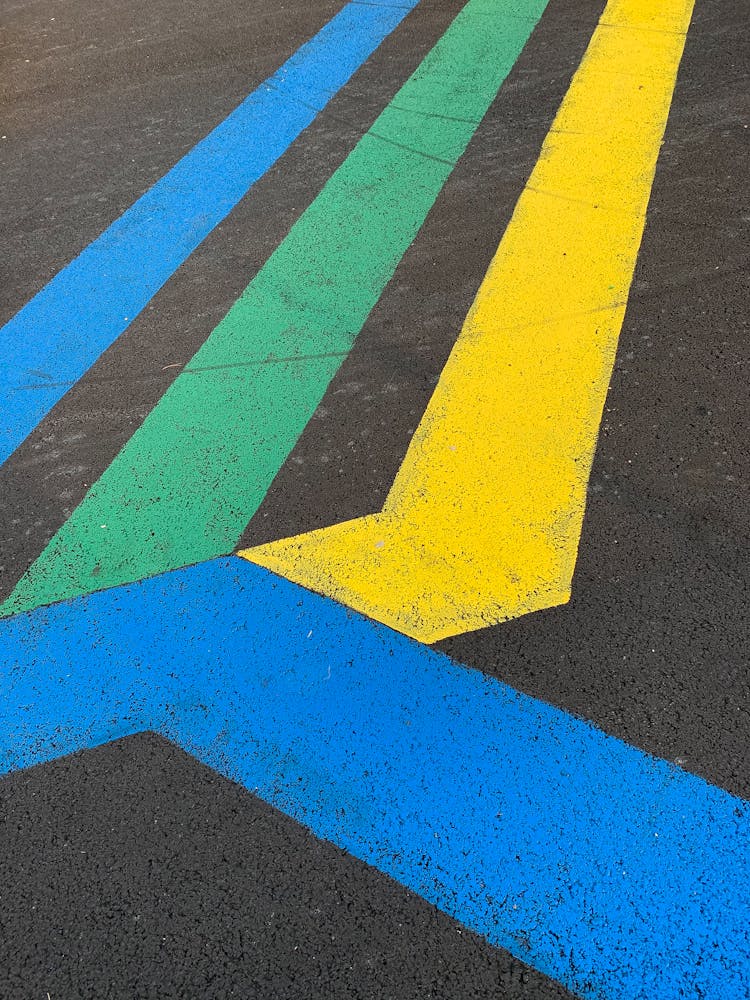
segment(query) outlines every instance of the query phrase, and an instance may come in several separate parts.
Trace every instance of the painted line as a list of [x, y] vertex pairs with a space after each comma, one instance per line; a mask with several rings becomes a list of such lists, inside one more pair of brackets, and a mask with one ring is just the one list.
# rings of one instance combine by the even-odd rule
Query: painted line
[[584, 997], [613, 999], [701, 997], [705, 1000], [747, 1000], [750, 983], [750, 804], [600, 732], [590, 725], [452, 661], [403, 636], [238, 558], [228, 558], [19, 616], [0, 625], [0, 646], [6, 689], [0, 713], [0, 758], [7, 771], [143, 729], [157, 730], [314, 831], [401, 882], [473, 929]]
[[400, 5], [350, 3], [245, 100], [35, 296], [0, 331], [0, 463], [4, 462], [55, 404], [141, 312], [155, 293], [277, 160], [373, 52], [417, 4], [418, 0], [406, 0]]
[[567, 94], [381, 512], [242, 552], [245, 557], [427, 643], [568, 602], [598, 430], [643, 230], [650, 191], [694, 0], [662, 0], [658, 15], [670, 31], [654, 31], [642, 24], [653, 12], [653, 0], [610, 0]]
[[471, 0], [348, 157], [228, 313], [0, 608], [5, 615], [55, 600], [116, 585], [231, 552], [335, 374], [524, 45], [547, 0], [526, 0], [527, 17], [517, 17], [518, 0]]

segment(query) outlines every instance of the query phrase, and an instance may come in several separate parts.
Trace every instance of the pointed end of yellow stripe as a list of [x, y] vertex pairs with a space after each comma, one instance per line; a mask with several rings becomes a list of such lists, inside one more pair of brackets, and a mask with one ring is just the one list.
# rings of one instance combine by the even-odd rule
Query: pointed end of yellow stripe
[[539, 610], [567, 603], [570, 596], [569, 582], [549, 584], [530, 575], [524, 580], [489, 557], [482, 559], [437, 550], [417, 531], [413, 531], [395, 518], [379, 514], [241, 551], [238, 555], [312, 591], [328, 597], [425, 644], [483, 628]]

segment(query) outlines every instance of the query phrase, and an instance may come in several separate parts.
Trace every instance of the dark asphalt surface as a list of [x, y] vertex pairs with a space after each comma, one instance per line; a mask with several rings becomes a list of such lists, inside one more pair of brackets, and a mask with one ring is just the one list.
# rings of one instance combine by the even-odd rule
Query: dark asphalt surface
[[[585, 719], [750, 799], [749, 559], [748, 352], [748, 16], [740, 0], [697, 0], [668, 126], [594, 466], [572, 600], [567, 606], [438, 644], [450, 655]], [[558, 998], [569, 994], [410, 894], [156, 738], [145, 734], [0, 781], [0, 998], [169, 997]], [[0, 6], [2, 79], [0, 320], [4, 321], [339, 8], [337, 3], [120, 3], [41, 1]], [[249, 545], [379, 509], [604, 3], [587, 0], [553, 0], [522, 56], [243, 539]], [[160, 369], [189, 358], [352, 146], [462, 6], [459, 0], [423, 0], [328, 108], [0, 470], [1, 592], [7, 593], [164, 391], [177, 369]]]

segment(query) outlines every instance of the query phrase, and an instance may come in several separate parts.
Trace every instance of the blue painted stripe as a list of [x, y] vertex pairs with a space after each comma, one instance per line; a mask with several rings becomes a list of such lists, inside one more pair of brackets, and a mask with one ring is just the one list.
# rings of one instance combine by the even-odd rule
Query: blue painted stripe
[[312, 121], [384, 39], [417, 4], [418, 0], [405, 0], [399, 5], [354, 2], [347, 5], [292, 57], [39, 292], [0, 331], [0, 463], [4, 462], [55, 404], [136, 317], [165, 282]]
[[527, 696], [239, 559], [230, 557], [9, 619], [0, 628], [6, 688], [0, 734], [0, 751], [6, 769], [23, 766], [140, 729], [158, 730], [313, 830], [403, 883], [483, 935], [584, 996], [620, 1000], [689, 997], [746, 1000], [750, 988], [750, 804], [604, 734], [587, 724]]

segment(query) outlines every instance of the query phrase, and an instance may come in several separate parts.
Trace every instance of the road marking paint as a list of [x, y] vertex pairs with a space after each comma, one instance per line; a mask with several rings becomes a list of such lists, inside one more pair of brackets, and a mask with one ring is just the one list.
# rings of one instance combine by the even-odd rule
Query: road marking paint
[[399, 6], [350, 3], [243, 102], [36, 295], [0, 331], [0, 463], [4, 462], [55, 404], [141, 312], [155, 293], [277, 160], [381, 43], [417, 4], [418, 0], [406, 0]]
[[25, 614], [0, 623], [0, 661], [4, 663], [5, 693], [0, 709], [0, 771], [23, 767], [139, 730], [156, 730], [311, 829], [420, 894], [465, 924], [584, 997], [631, 1000], [636, 997], [746, 1000], [750, 987], [750, 805], [665, 761], [656, 760], [556, 708], [546, 705], [241, 559], [231, 557]]
[[242, 556], [427, 643], [568, 601], [585, 507], [586, 489], [604, 403], [643, 229], [651, 185], [693, 5], [692, 0], [664, 0], [656, 16], [652, 0], [610, 0], [545, 142], [542, 150], [381, 513], [243, 551]]
[[231, 551], [316, 407], [359, 332], [529, 36], [547, 0], [532, 0], [522, 6], [528, 16], [517, 17], [518, 0], [471, 0], [334, 175], [236, 303], [0, 608], [4, 615], [58, 599], [127, 582]]

